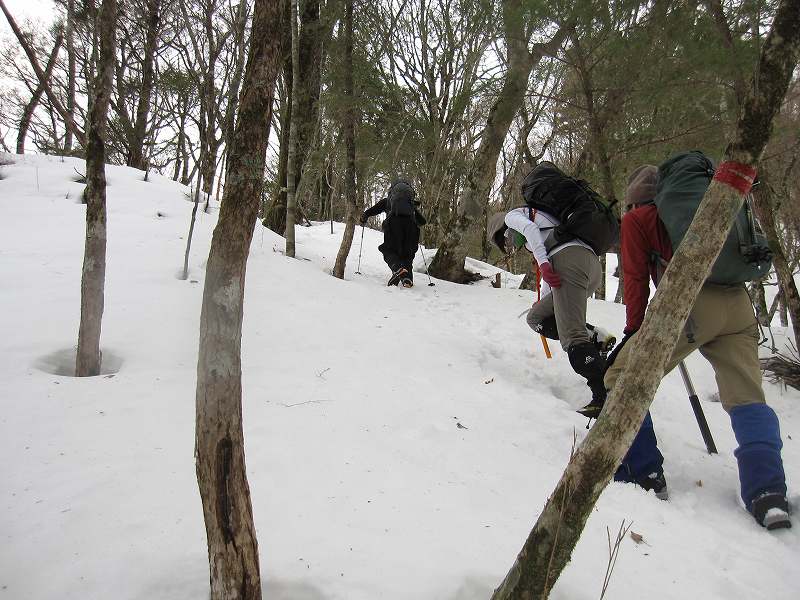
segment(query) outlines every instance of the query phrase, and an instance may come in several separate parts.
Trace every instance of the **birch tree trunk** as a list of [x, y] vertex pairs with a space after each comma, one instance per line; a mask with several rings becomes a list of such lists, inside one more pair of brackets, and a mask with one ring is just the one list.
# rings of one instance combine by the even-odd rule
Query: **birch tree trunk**
[[529, 52], [522, 0], [504, 0], [502, 5], [504, 34], [507, 51], [507, 67], [501, 91], [490, 109], [477, 153], [467, 175], [465, 185], [459, 200], [458, 211], [451, 219], [439, 248], [429, 268], [430, 275], [453, 282], [465, 283], [474, 279], [464, 266], [468, 251], [468, 233], [481, 218], [488, 195], [495, 178], [498, 158], [512, 121], [522, 105], [531, 70], [546, 55], [554, 54], [561, 45], [569, 28], [563, 24], [549, 42], [535, 45], [533, 52]]
[[359, 205], [357, 194], [356, 181], [355, 146], [356, 104], [354, 94], [353, 56], [353, 0], [346, 0], [345, 11], [345, 26], [344, 93], [346, 100], [346, 106], [342, 125], [344, 132], [346, 155], [345, 193], [347, 200], [347, 209], [345, 229], [343, 237], [334, 266], [333, 275], [344, 280], [345, 266], [352, 244]]
[[142, 170], [147, 170], [147, 154], [144, 148], [147, 135], [147, 121], [150, 113], [151, 101], [154, 85], [154, 65], [160, 27], [161, 0], [148, 0], [148, 17], [142, 69], [142, 80], [128, 159], [128, 166]]
[[297, 172], [296, 166], [297, 156], [297, 129], [298, 125], [297, 106], [299, 78], [299, 63], [298, 12], [297, 0], [291, 0], [290, 21], [291, 29], [292, 63], [292, 108], [289, 127], [290, 126], [287, 168], [287, 178], [286, 182], [287, 196], [285, 237], [286, 241], [286, 256], [295, 258], [295, 228]]
[[234, 133], [228, 157], [228, 168], [218, 223], [214, 231], [207, 266], [201, 315], [196, 400], [196, 468], [206, 527], [210, 573], [211, 600], [257, 600], [261, 598], [259, 557], [245, 464], [242, 418], [241, 341], [246, 264], [262, 191], [275, 83], [281, 58], [280, 0], [255, 0], [251, 40]]
[[754, 169], [771, 134], [773, 120], [780, 107], [800, 53], [800, 0], [781, 0], [769, 35], [763, 47], [754, 82], [748, 91], [734, 137], [724, 153], [730, 172], [738, 171], [742, 176], [731, 176], [737, 187], [720, 180], [722, 168], [717, 172], [682, 243], [671, 260], [647, 313], [641, 330], [631, 342], [636, 361], [630, 361], [614, 387], [596, 424], [571, 458], [563, 475], [550, 497], [512, 567], [493, 596], [493, 600], [547, 598], [553, 585], [567, 563], [595, 504], [631, 443], [648, 409], [690, 310], [725, 240], [754, 174]]
[[103, 0], [100, 10], [98, 25], [100, 40], [99, 55], [89, 108], [86, 150], [86, 234], [81, 286], [81, 312], [76, 359], [76, 377], [99, 375], [101, 365], [100, 342], [101, 327], [104, 304], [104, 284], [106, 260], [106, 207], [105, 148], [115, 55], [117, 0]]

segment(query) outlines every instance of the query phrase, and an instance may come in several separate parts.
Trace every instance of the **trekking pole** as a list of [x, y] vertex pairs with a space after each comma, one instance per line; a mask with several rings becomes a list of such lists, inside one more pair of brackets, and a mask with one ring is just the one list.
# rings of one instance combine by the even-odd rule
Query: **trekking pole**
[[681, 361], [678, 366], [688, 394], [691, 405], [709, 455], [718, 453], [706, 419], [699, 400], [691, 380], [684, 361]]
[[[541, 342], [547, 359], [551, 359], [552, 357], [546, 337], [542, 333], [540, 336]], [[536, 270], [536, 280], [537, 300], [537, 304], [540, 300], [540, 294], [541, 296], [540, 287], [540, 278], [541, 274], [537, 263]]]
[[362, 226], [362, 231], [359, 250], [359, 254], [357, 270], [356, 269], [355, 274], [362, 274], [360, 271], [360, 266], [362, 250], [363, 246], [364, 226], [363, 224]]
[[[429, 280], [429, 282], [428, 287], [435, 286], [435, 285], [432, 281], [430, 276], [429, 274], [428, 267], [424, 252], [424, 247], [421, 247], [421, 251], [424, 263], [425, 264], [426, 274]], [[421, 245], [417, 246], [420, 247]]]

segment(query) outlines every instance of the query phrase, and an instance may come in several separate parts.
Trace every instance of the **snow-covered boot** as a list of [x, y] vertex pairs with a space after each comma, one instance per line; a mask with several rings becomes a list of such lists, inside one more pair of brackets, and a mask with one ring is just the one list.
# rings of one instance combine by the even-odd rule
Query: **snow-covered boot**
[[391, 286], [396, 285], [409, 273], [404, 267], [400, 267], [394, 271], [392, 275], [387, 282], [387, 286]]
[[586, 328], [590, 339], [595, 345], [601, 354], [606, 355], [612, 350], [616, 342], [616, 338], [608, 331], [601, 327], [586, 323]]
[[756, 521], [762, 526], [769, 530], [784, 528], [791, 528], [791, 522], [789, 516], [788, 502], [784, 495], [777, 493], [767, 492], [755, 498], [751, 504], [751, 512]]
[[409, 288], [413, 287], [413, 282], [410, 278], [406, 277], [404, 277], [400, 282], [403, 288]]

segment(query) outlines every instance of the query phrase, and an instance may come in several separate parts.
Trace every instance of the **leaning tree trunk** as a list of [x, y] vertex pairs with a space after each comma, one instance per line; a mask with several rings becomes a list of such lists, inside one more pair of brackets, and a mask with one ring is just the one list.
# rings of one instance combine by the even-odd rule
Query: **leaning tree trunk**
[[81, 287], [81, 312], [76, 359], [76, 377], [99, 375], [101, 365], [100, 342], [101, 327], [104, 304], [104, 286], [106, 259], [106, 215], [105, 142], [115, 56], [115, 45], [117, 0], [103, 0], [100, 10], [98, 26], [100, 38], [99, 56], [96, 75], [93, 82], [91, 102], [89, 111], [86, 152], [86, 235]]
[[147, 9], [147, 26], [142, 67], [142, 80], [133, 130], [128, 160], [128, 166], [142, 170], [147, 170], [147, 154], [145, 150], [145, 143], [147, 136], [147, 121], [150, 113], [151, 101], [154, 85], [154, 68], [160, 23], [161, 0], [148, 0]]
[[298, 12], [297, 0], [291, 0], [290, 21], [291, 25], [292, 67], [292, 100], [293, 104], [291, 112], [287, 167], [287, 178], [286, 183], [287, 193], [285, 237], [286, 241], [286, 256], [295, 258], [295, 227], [296, 205], [296, 189], [299, 179], [296, 166], [297, 161], [298, 113], [296, 102], [298, 98], [299, 74], [299, 51], [298, 26], [297, 22]]
[[[40, 83], [36, 88], [30, 100], [24, 109], [20, 120], [16, 148], [16, 154], [24, 154], [25, 141], [31, 120], [44, 92], [44, 86]], [[59, 31], [52, 51], [48, 59], [44, 75], [48, 83], [52, 75], [63, 40], [63, 34]]]
[[681, 331], [702, 284], [708, 275], [755, 175], [755, 167], [771, 134], [773, 119], [779, 110], [800, 53], [800, 0], [782, 0], [776, 13], [772, 29], [764, 45], [754, 81], [745, 100], [734, 139], [727, 147], [725, 156], [684, 239], [667, 268], [631, 350], [638, 359], [628, 363], [611, 393], [597, 422], [573, 456], [508, 574], [493, 595], [493, 600], [547, 598], [553, 585], [568, 562], [594, 505], [629, 447], [648, 409]]
[[468, 252], [469, 233], [480, 220], [485, 203], [496, 174], [496, 166], [502, 146], [511, 124], [523, 102], [531, 69], [546, 55], [553, 54], [559, 48], [567, 32], [567, 26], [561, 27], [550, 42], [536, 45], [533, 53], [528, 51], [522, 0], [503, 0], [503, 23], [508, 55], [508, 63], [501, 91], [491, 107], [476, 156], [469, 170], [459, 202], [458, 211], [451, 219], [439, 248], [429, 268], [430, 275], [450, 281], [462, 283], [473, 280], [473, 276], [467, 272], [464, 265]]
[[210, 573], [211, 600], [254, 600], [262, 598], [258, 550], [245, 464], [242, 418], [241, 342], [246, 264], [262, 191], [271, 117], [273, 94], [281, 56], [280, 43], [281, 0], [255, 0], [251, 40], [234, 134], [228, 156], [228, 168], [218, 223], [214, 231], [208, 259], [201, 315], [196, 400], [196, 468], [206, 527]]
[[52, 106], [65, 122], [65, 127], [73, 132], [75, 136], [82, 145], [86, 145], [86, 134], [78, 127], [73, 118], [73, 114], [65, 109], [58, 96], [54, 93], [45, 76], [44, 72], [39, 64], [32, 46], [28, 41], [29, 38], [21, 31], [2, 0], [0, 0], [0, 7], [17, 39], [27, 56], [40, 84], [43, 88]]
[[351, 248], [354, 235], [357, 212], [359, 207], [356, 184], [355, 144], [356, 104], [354, 95], [353, 66], [353, 0], [347, 0], [345, 10], [345, 36], [344, 77], [344, 94], [346, 101], [342, 125], [344, 132], [346, 155], [345, 194], [347, 198], [347, 210], [345, 230], [334, 266], [333, 275], [338, 278], [344, 279], [346, 260]]

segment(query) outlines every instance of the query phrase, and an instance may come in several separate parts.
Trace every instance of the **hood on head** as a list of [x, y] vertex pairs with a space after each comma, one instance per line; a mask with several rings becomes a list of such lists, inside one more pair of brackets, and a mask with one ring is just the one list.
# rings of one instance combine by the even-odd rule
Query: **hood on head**
[[654, 198], [656, 194], [656, 188], [658, 181], [658, 167], [651, 165], [641, 165], [631, 173], [628, 179], [628, 185], [625, 194], [625, 205], [629, 207], [635, 204], [639, 204], [651, 202]]

